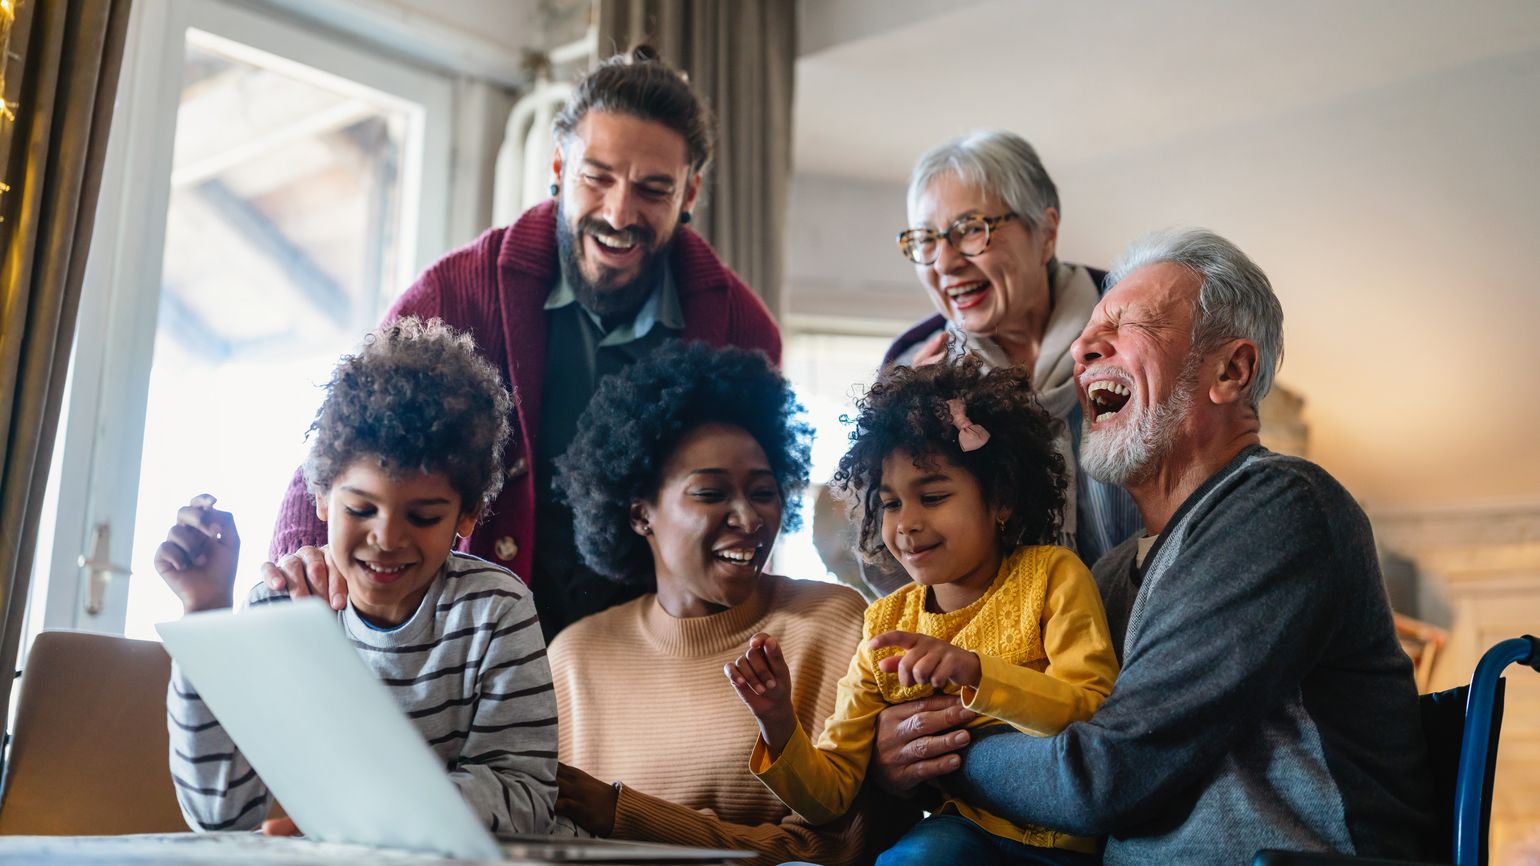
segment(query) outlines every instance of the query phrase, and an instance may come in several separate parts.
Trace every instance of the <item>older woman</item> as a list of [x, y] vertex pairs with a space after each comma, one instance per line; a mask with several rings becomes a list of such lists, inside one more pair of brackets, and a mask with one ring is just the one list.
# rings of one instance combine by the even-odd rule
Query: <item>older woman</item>
[[[1143, 528], [1140, 516], [1126, 490], [1091, 479], [1078, 465], [1083, 414], [1077, 397], [1071, 348], [1098, 301], [1104, 272], [1060, 261], [1056, 257], [1060, 211], [1057, 190], [1032, 146], [1014, 133], [982, 130], [944, 144], [923, 155], [912, 172], [908, 190], [909, 228], [898, 234], [899, 249], [913, 264], [939, 314], [905, 331], [889, 348], [884, 364], [925, 364], [969, 352], [990, 366], [1025, 366], [1032, 371], [1033, 389], [1046, 411], [1065, 422], [1056, 444], [1072, 476], [1066, 497], [1062, 543], [1074, 547], [1087, 564]], [[903, 793], [960, 767], [958, 752], [971, 742], [971, 734], [959, 727], [974, 716], [953, 698], [939, 696], [889, 708], [881, 714], [873, 755], [872, 778], [888, 792]], [[895, 567], [863, 566], [863, 578], [879, 592], [890, 592], [907, 578]]]
[[1037, 398], [1051, 415], [1066, 422], [1058, 445], [1074, 475], [1064, 515], [1065, 538], [1088, 564], [1141, 528], [1139, 514], [1123, 489], [1098, 483], [1076, 470], [1082, 416], [1073, 380], [1074, 361], [1069, 350], [1098, 301], [1103, 272], [1056, 259], [1060, 212], [1057, 190], [1030, 143], [1010, 132], [980, 131], [946, 143], [923, 155], [912, 172], [908, 190], [909, 228], [899, 233], [899, 248], [911, 262], [939, 313], [902, 334], [891, 346], [883, 363], [918, 364], [940, 361], [950, 353], [971, 353], [990, 366], [1021, 366], [1030, 369]]
[[794, 527], [798, 517], [795, 495], [808, 480], [809, 433], [789, 386], [758, 353], [693, 345], [666, 348], [602, 382], [561, 465], [557, 484], [574, 508], [578, 549], [590, 567], [616, 580], [645, 586], [653, 593], [579, 621], [562, 632], [549, 649], [561, 725], [557, 811], [598, 836], [755, 850], [765, 864], [797, 859], [835, 865], [866, 860], [871, 810], [863, 806], [839, 823], [816, 828], [804, 824], [749, 772], [747, 759], [758, 729], [723, 678], [722, 669], [758, 631], [777, 633], [792, 673], [797, 717], [815, 737], [833, 708], [838, 680], [861, 636], [864, 601], [850, 589], [767, 574], [764, 565], [783, 522]]

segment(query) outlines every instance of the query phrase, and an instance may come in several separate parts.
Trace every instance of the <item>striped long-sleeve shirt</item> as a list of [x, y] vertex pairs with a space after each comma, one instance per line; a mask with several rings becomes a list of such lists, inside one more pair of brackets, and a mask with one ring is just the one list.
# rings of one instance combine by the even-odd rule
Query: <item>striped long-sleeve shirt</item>
[[[412, 618], [393, 630], [378, 630], [361, 619], [351, 605], [338, 614], [339, 623], [368, 666], [388, 688], [431, 747], [470, 806], [494, 833], [545, 832], [551, 819], [556, 791], [557, 718], [551, 675], [531, 592], [507, 570], [466, 554], [452, 553]], [[171, 771], [183, 812], [191, 827], [208, 831], [256, 828], [268, 812], [269, 792], [177, 665], [173, 667], [167, 699]], [[287, 599], [259, 584], [247, 599], [250, 606]]]

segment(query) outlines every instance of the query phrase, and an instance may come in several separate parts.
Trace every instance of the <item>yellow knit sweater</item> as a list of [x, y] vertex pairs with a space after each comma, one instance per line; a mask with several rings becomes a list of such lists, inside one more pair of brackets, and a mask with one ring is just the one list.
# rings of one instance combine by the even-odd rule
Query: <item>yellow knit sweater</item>
[[830, 865], [866, 862], [868, 834], [892, 837], [891, 829], [877, 833], [864, 796], [844, 820], [827, 826], [810, 827], [766, 789], [745, 767], [745, 745], [757, 737], [757, 725], [723, 675], [723, 665], [743, 652], [751, 635], [762, 630], [776, 635], [792, 673], [793, 701], [800, 723], [816, 733], [835, 705], [836, 685], [861, 634], [863, 601], [855, 591], [835, 585], [764, 575], [757, 593], [743, 605], [709, 617], [674, 619], [649, 595], [581, 620], [561, 632], [549, 649], [558, 707], [560, 760], [603, 780], [622, 781], [613, 838], [759, 851], [755, 864], [805, 860]]
[[[946, 689], [961, 694], [965, 706], [982, 714], [971, 726], [1006, 722], [1031, 735], [1050, 736], [1074, 721], [1088, 718], [1112, 690], [1117, 664], [1099, 593], [1090, 573], [1073, 552], [1056, 546], [1021, 547], [1004, 560], [991, 587], [975, 603], [948, 613], [926, 611], [927, 588], [913, 583], [874, 603], [866, 612], [863, 640], [840, 684], [835, 712], [820, 733], [800, 726], [779, 757], [772, 761], [758, 736], [749, 764], [762, 781], [799, 814], [815, 823], [834, 820], [848, 808], [864, 780], [880, 711], [890, 705], [932, 694], [931, 686], [901, 687], [896, 674], [877, 671], [877, 660], [900, 651], [893, 647], [871, 652], [865, 641], [886, 631], [903, 630], [936, 637], [977, 653], [981, 663], [980, 688]], [[1095, 851], [1095, 841], [1033, 826], [1020, 826], [957, 799], [947, 799], [941, 809], [954, 811], [993, 834], [1038, 846]]]

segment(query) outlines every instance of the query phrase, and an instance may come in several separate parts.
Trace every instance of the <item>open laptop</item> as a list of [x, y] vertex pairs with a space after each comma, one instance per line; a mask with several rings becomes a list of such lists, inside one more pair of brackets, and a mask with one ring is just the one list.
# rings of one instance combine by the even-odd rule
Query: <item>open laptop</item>
[[156, 626], [166, 647], [265, 784], [307, 836], [322, 841], [407, 849], [475, 860], [516, 858], [555, 861], [621, 862], [727, 860], [754, 855], [745, 852], [587, 839], [543, 839], [524, 835], [502, 846], [463, 800], [436, 755], [345, 638], [333, 611], [319, 600], [305, 600], [250, 608], [237, 615], [230, 612], [199, 613]]

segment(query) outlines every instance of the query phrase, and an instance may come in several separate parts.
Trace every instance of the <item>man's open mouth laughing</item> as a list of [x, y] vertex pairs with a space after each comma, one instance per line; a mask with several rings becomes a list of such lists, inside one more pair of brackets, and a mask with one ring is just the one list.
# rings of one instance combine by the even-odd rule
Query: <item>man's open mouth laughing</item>
[[1102, 378], [1091, 382], [1085, 386], [1086, 394], [1092, 420], [1097, 423], [1110, 419], [1119, 412], [1131, 401], [1131, 391], [1128, 385], [1115, 379]]
[[643, 245], [628, 233], [622, 233], [615, 235], [605, 234], [594, 231], [585, 232], [585, 237], [592, 241], [592, 248], [600, 260], [611, 266], [620, 266], [632, 264], [639, 256], [643, 249]]

